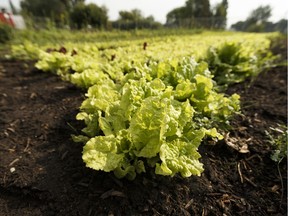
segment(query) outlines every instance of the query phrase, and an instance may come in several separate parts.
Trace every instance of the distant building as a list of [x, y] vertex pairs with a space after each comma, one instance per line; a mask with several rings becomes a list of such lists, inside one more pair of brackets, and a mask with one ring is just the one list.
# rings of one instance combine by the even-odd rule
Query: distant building
[[2, 8], [0, 14], [0, 22], [11, 26], [17, 29], [25, 29], [25, 22], [22, 16], [20, 15], [14, 15], [10, 13], [7, 12], [6, 9]]

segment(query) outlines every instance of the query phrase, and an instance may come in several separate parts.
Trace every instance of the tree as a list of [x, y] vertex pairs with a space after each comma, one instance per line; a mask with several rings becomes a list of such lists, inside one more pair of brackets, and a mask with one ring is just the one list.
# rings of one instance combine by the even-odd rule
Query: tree
[[63, 3], [69, 12], [70, 13], [75, 7], [77, 5], [81, 3], [84, 4], [85, 2], [85, 0], [58, 0], [61, 1]]
[[69, 16], [70, 12], [73, 11], [74, 7], [81, 2], [83, 5], [85, 0], [31, 0], [21, 0], [20, 5], [22, 10], [22, 14], [23, 14], [30, 17], [39, 17], [48, 18], [54, 22], [58, 25], [68, 24]]
[[134, 19], [133, 14], [131, 12], [127, 11], [119, 11], [120, 20], [126, 20], [133, 21]]
[[197, 18], [202, 18], [211, 17], [210, 3], [209, 0], [188, 0], [186, 3], [186, 7], [188, 7], [192, 4], [190, 3], [194, 4], [192, 14], [193, 12], [193, 16]]
[[228, 2], [227, 0], [223, 0], [222, 2], [217, 4], [214, 9], [213, 24], [213, 28], [221, 29], [225, 29], [226, 28], [227, 18]]
[[212, 16], [209, 0], [187, 0], [184, 6], [182, 7], [176, 8], [169, 12], [166, 17], [167, 18], [166, 23], [167, 26], [191, 27], [209, 27], [210, 25], [210, 20]]
[[47, 17], [51, 16], [52, 13], [63, 13], [61, 12], [65, 11], [65, 6], [61, 1], [55, 0], [46, 1], [38, 0], [23, 0], [25, 1], [21, 1], [20, 5], [23, 11], [34, 16]]
[[176, 8], [169, 12], [166, 16], [166, 25], [169, 26], [182, 26], [183, 14], [186, 12], [185, 7], [178, 7], [180, 8]]
[[231, 25], [231, 28], [237, 31], [245, 31], [247, 28], [247, 23], [244, 21], [238, 21], [238, 22]]
[[91, 3], [86, 6], [86, 7], [88, 19], [88, 24], [95, 28], [102, 29], [100, 28], [104, 28], [107, 26], [108, 18], [108, 14], [107, 16], [108, 10], [104, 7], [100, 7], [95, 4]]
[[287, 35], [287, 30], [288, 24], [287, 19], [282, 19], [280, 20], [276, 23], [274, 25], [274, 31], [278, 31], [282, 33]]
[[196, 18], [197, 24], [197, 26], [207, 28], [211, 27], [211, 22], [212, 14], [210, 6], [210, 4], [209, 0], [195, 0], [196, 6], [194, 14]]
[[143, 19], [144, 19], [144, 18], [141, 11], [137, 9], [134, 9], [130, 11], [121, 11], [119, 12], [120, 20], [124, 20], [128, 21], [127, 20], [136, 22], [137, 21]]
[[75, 24], [78, 29], [84, 28], [90, 25], [95, 28], [104, 28], [107, 26], [108, 18], [107, 13], [107, 9], [104, 7], [100, 7], [95, 4], [91, 3], [87, 5], [83, 3], [78, 3], [74, 8], [70, 15], [71, 21]]
[[67, 21], [68, 15], [68, 11], [65, 5], [62, 1], [54, 0], [45, 1], [41, 0], [22, 0], [20, 4], [22, 11], [25, 15], [39, 17], [43, 17], [52, 19], [56, 24], [64, 23], [66, 19]]
[[266, 6], [261, 6], [252, 11], [248, 17], [247, 20], [248, 21], [255, 24], [258, 23], [266, 22], [271, 17], [272, 11], [271, 7], [268, 5]]
[[88, 24], [88, 17], [86, 9], [86, 6], [82, 3], [80, 3], [76, 5], [73, 10], [70, 14], [70, 18], [72, 22], [72, 24], [76, 25], [77, 28], [80, 29], [87, 26]]
[[155, 29], [161, 27], [161, 25], [160, 23], [155, 21], [153, 16], [149, 16], [145, 18], [140, 10], [136, 9], [134, 9], [130, 11], [120, 11], [119, 14], [119, 19], [111, 24], [114, 26], [112, 27], [124, 30], [139, 29], [147, 28], [151, 29]]
[[238, 31], [256, 32], [260, 32], [269, 31], [272, 29], [273, 29], [273, 24], [270, 22], [268, 22], [268, 19], [271, 17], [272, 11], [271, 7], [269, 5], [265, 6], [261, 6], [252, 11], [251, 12], [245, 21], [237, 22], [230, 27]]

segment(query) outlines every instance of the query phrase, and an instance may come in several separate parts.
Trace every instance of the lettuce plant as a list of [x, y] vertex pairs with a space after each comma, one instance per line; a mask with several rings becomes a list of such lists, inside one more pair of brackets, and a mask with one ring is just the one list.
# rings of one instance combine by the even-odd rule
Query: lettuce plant
[[[203, 165], [199, 160], [201, 156], [198, 151], [198, 147], [206, 136], [221, 139], [222, 137], [213, 126], [211, 122], [221, 119], [227, 120], [231, 115], [239, 110], [239, 97], [235, 95], [229, 98], [214, 91], [212, 79], [208, 75], [207, 65], [197, 63], [192, 59], [186, 59], [177, 63], [175, 67], [168, 62], [164, 62], [165, 69], [170, 67], [170, 71], [165, 75], [154, 78], [152, 73], [142, 78], [126, 79], [121, 84], [107, 81], [93, 86], [88, 89], [87, 98], [81, 106], [81, 112], [77, 115], [77, 119], [84, 120], [87, 126], [83, 131], [87, 136], [74, 136], [74, 140], [86, 142], [83, 151], [83, 159], [87, 166], [93, 169], [108, 172], [113, 171], [118, 178], [134, 179], [137, 173], [145, 172], [148, 166], [154, 168], [156, 174], [173, 176], [178, 173], [185, 178], [194, 175], [200, 175], [203, 170]], [[146, 69], [139, 74], [148, 74]], [[126, 75], [131, 78], [131, 74]]]
[[239, 83], [243, 81], [249, 77], [254, 78], [255, 77], [266, 68], [271, 66], [275, 56], [273, 56], [269, 50], [269, 41], [265, 41], [267, 42], [258, 47], [254, 46], [248, 46], [238, 42], [227, 42], [217, 47], [210, 47], [207, 51], [206, 56], [203, 60], [207, 62], [217, 84], [224, 87], [234, 83]]

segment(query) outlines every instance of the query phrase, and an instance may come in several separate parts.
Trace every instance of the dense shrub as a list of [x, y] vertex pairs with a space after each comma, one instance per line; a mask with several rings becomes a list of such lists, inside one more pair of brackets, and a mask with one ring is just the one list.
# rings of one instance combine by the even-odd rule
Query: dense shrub
[[0, 43], [5, 43], [12, 39], [13, 35], [13, 32], [12, 27], [9, 26], [5, 24], [0, 23]]

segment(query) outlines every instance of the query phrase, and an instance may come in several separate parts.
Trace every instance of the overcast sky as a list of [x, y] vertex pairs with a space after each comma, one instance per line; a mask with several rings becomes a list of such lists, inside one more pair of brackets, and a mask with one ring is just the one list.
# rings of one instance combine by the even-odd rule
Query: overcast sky
[[[95, 3], [100, 6], [105, 5], [108, 9], [108, 13], [110, 20], [115, 20], [118, 18], [120, 10], [127, 10], [138, 9], [142, 11], [144, 16], [153, 15], [156, 20], [164, 24], [166, 20], [166, 14], [173, 9], [184, 5], [187, 0], [86, 0], [86, 3]], [[276, 22], [283, 18], [288, 19], [288, 13], [287, 0], [228, 0], [229, 7], [228, 10], [228, 26], [239, 21], [245, 20], [251, 11], [262, 5], [263, 6], [270, 5], [272, 9], [272, 17], [269, 21]], [[9, 7], [8, 0], [0, 0], [0, 7]], [[212, 6], [219, 2], [223, 0], [210, 0], [210, 3]], [[12, 1], [16, 7], [19, 7], [20, 0], [12, 0]]]

